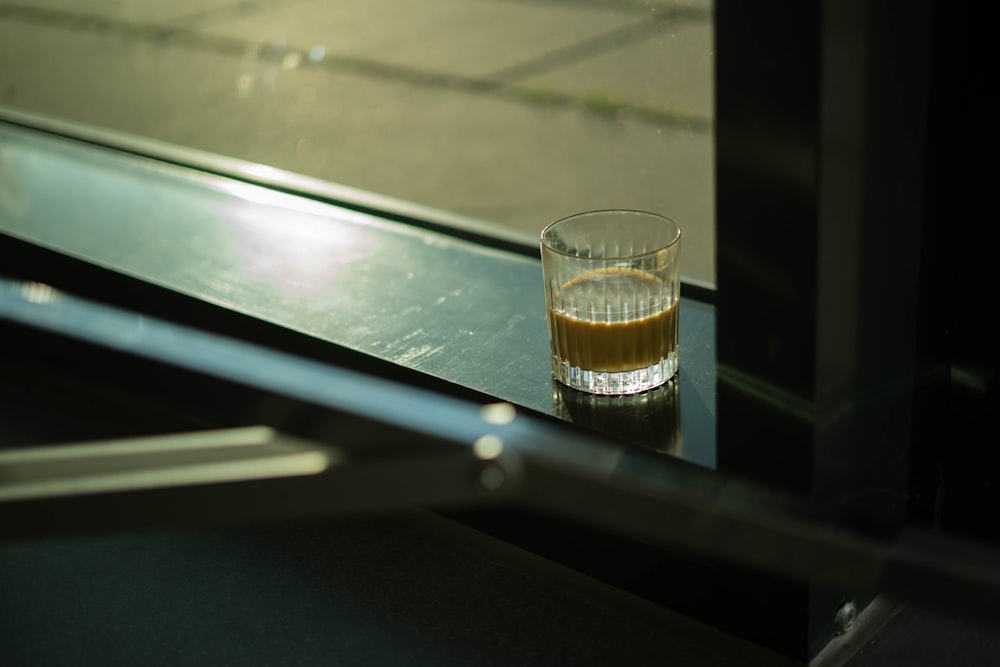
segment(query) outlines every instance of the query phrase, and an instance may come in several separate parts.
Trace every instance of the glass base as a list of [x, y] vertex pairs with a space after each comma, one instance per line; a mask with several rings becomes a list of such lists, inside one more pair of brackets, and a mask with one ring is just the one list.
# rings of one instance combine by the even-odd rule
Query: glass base
[[678, 358], [676, 353], [648, 367], [629, 371], [613, 372], [584, 370], [556, 357], [552, 359], [553, 375], [558, 381], [574, 389], [599, 395], [620, 395], [641, 393], [662, 385], [677, 373], [678, 365]]

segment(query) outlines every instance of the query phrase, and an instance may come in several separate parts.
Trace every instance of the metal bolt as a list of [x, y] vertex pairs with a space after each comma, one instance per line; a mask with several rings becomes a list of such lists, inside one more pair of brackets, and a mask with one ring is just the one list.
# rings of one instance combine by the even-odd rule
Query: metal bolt
[[854, 623], [857, 616], [857, 610], [853, 601], [849, 600], [841, 604], [836, 613], [835, 620], [835, 626], [837, 635], [843, 635], [850, 631]]

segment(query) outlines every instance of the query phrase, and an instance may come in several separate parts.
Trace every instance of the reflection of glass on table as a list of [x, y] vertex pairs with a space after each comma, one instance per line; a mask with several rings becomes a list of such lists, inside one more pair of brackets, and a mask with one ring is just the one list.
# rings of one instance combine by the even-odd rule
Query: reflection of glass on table
[[558, 382], [553, 382], [553, 402], [555, 415], [580, 426], [635, 444], [678, 457], [682, 454], [682, 440], [679, 379], [675, 377], [658, 387], [640, 394], [607, 396], [593, 394], [572, 389]]

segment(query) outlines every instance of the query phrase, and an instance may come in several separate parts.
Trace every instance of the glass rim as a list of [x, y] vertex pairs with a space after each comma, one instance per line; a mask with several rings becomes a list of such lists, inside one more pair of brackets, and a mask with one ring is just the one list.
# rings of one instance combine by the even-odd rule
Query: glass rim
[[[598, 209], [575, 213], [558, 219], [545, 226], [540, 233], [540, 243], [543, 249], [558, 255], [580, 260], [593, 261], [630, 260], [653, 255], [669, 248], [680, 242], [683, 233], [679, 224], [667, 217], [653, 212], [636, 209]], [[636, 214], [646, 217], [654, 218], [672, 225], [676, 232], [670, 241], [651, 250], [629, 255], [619, 255], [599, 258], [582, 256], [556, 249], [546, 241], [546, 236], [550, 230], [572, 220], [603, 214], [619, 214], [617, 213]]]

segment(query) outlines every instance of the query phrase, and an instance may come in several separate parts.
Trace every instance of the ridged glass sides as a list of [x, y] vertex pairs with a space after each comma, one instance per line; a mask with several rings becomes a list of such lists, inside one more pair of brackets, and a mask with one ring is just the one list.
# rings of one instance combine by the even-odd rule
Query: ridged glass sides
[[657, 215], [632, 211], [599, 211], [566, 218], [547, 227], [542, 233], [542, 254], [554, 375], [561, 383], [596, 394], [627, 394], [641, 392], [663, 384], [676, 373], [678, 365], [677, 340], [679, 297], [679, 229], [676, 224]]

